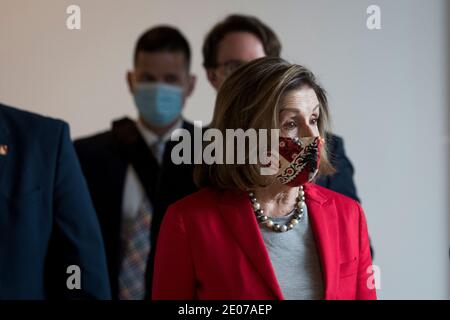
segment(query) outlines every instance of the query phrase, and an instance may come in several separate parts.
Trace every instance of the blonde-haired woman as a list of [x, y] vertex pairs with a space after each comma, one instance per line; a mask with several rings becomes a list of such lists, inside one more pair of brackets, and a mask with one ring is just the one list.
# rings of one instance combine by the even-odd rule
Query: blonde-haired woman
[[218, 129], [225, 136], [225, 129], [279, 129], [280, 168], [277, 173], [270, 176], [260, 174], [263, 164], [223, 164], [201, 165], [195, 169], [195, 180], [204, 188], [172, 205], [168, 210], [162, 224], [157, 243], [152, 295], [154, 299], [376, 299], [376, 293], [371, 281], [371, 257], [366, 222], [363, 210], [357, 202], [347, 197], [316, 185], [312, 181], [317, 174], [330, 174], [334, 170], [328, 161], [324, 139], [328, 126], [329, 112], [325, 93], [309, 70], [299, 65], [290, 64], [279, 58], [261, 58], [241, 67], [224, 82], [218, 94], [213, 120], [210, 127]]

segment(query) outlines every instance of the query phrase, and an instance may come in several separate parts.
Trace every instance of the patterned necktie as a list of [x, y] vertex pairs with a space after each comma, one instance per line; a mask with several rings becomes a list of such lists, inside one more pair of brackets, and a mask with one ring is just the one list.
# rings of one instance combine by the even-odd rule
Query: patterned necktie
[[147, 200], [143, 202], [137, 216], [134, 220], [128, 222], [122, 232], [122, 240], [124, 251], [119, 279], [119, 300], [140, 300], [144, 299], [146, 291], [146, 271], [150, 249], [150, 233], [151, 217], [150, 206]]
[[161, 165], [163, 159], [165, 147], [165, 141], [161, 140], [157, 140], [151, 147], [152, 152], [159, 165]]

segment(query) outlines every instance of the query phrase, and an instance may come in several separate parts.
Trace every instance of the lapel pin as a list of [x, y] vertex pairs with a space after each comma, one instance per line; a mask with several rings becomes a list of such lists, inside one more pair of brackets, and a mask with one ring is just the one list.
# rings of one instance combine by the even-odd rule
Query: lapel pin
[[0, 145], [0, 156], [6, 156], [8, 153], [8, 146], [6, 145]]

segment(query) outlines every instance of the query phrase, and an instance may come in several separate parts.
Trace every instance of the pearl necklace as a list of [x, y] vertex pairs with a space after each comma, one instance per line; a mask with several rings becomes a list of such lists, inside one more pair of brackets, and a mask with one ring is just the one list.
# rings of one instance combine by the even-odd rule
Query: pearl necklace
[[294, 214], [291, 220], [287, 223], [283, 225], [278, 224], [274, 222], [272, 218], [263, 214], [264, 213], [259, 202], [257, 200], [253, 192], [249, 192], [249, 197], [253, 207], [254, 212], [258, 221], [263, 224], [268, 228], [273, 231], [280, 232], [285, 232], [293, 229], [295, 225], [297, 225], [302, 218], [304, 214], [305, 198], [305, 194], [302, 186], [300, 186], [299, 193], [296, 199], [297, 201], [295, 207], [296, 212]]

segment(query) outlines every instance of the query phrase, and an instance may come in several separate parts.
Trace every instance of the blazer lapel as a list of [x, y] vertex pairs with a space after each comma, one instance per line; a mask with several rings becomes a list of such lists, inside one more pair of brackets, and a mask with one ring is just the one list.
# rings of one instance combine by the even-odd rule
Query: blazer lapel
[[276, 299], [282, 300], [283, 296], [280, 288], [261, 234], [259, 228], [258, 224], [249, 200], [245, 192], [231, 191], [225, 191], [220, 195], [219, 204], [219, 210], [224, 221], [254, 268], [261, 276], [261, 279], [266, 283], [273, 293]]
[[3, 173], [7, 160], [10, 158], [11, 144], [9, 132], [6, 121], [5, 120], [0, 110], [0, 165], [0, 182], [2, 182], [3, 178]]
[[337, 213], [334, 200], [327, 198], [314, 184], [308, 183], [304, 185], [305, 191], [305, 195], [308, 212], [310, 218], [314, 236], [319, 253], [324, 281], [324, 297], [326, 300], [335, 299], [338, 284], [339, 252], [339, 239]]
[[[261, 277], [267, 284], [277, 299], [283, 300], [283, 296], [274, 271], [249, 200], [245, 192], [224, 191], [220, 197], [219, 204], [219, 210], [224, 221], [241, 247], [256, 271], [260, 273]], [[327, 197], [312, 183], [305, 184], [306, 202], [315, 240], [321, 263], [324, 285], [324, 297], [326, 300], [335, 299], [337, 290], [338, 281], [339, 255], [339, 239], [337, 213], [334, 200]]]

